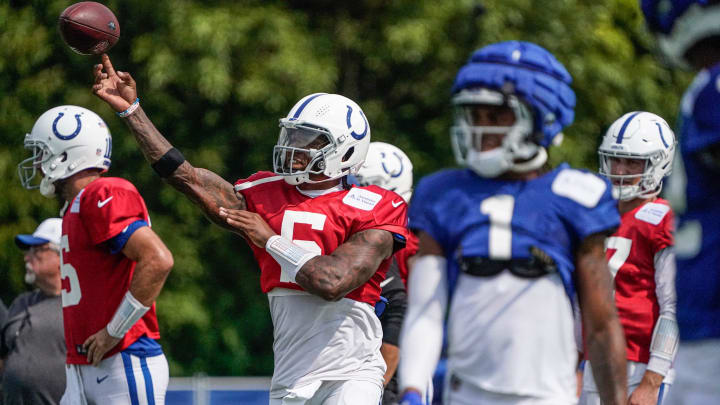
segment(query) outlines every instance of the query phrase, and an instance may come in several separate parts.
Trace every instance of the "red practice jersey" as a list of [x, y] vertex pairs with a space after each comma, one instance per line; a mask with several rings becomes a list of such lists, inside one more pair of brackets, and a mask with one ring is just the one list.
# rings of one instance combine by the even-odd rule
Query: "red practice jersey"
[[[282, 177], [269, 172], [259, 172], [246, 179], [237, 180], [236, 189], [246, 198], [248, 211], [259, 213], [275, 232], [287, 238], [307, 250], [326, 255], [331, 253], [354, 234], [369, 229], [382, 229], [407, 238], [408, 234], [406, 227], [407, 205], [402, 198], [393, 192], [376, 186], [356, 187], [311, 198], [299, 192], [296, 187], [285, 182]], [[283, 275], [279, 265], [264, 249], [250, 244], [261, 270], [261, 289], [266, 293], [277, 287], [299, 290], [304, 290], [299, 285], [292, 282]], [[345, 298], [374, 305], [379, 299], [381, 289], [380, 284], [384, 279], [392, 258], [388, 258], [382, 262], [377, 271], [366, 283], [348, 294]]]
[[607, 241], [606, 255], [610, 271], [614, 273], [615, 299], [618, 312], [625, 335], [627, 347], [627, 360], [648, 363], [650, 354], [649, 349], [655, 324], [658, 318], [660, 309], [657, 298], [654, 259], [656, 254], [663, 249], [673, 245], [673, 213], [667, 201], [658, 198], [622, 215], [620, 228]]
[[[77, 195], [64, 215], [62, 225], [62, 296], [64, 325], [68, 364], [88, 364], [82, 350], [78, 350], [87, 338], [96, 333], [108, 324], [129, 288], [136, 263], [120, 252], [113, 254], [107, 242], [122, 232], [129, 225], [137, 221], [150, 222], [144, 201], [134, 186], [122, 178], [103, 178], [91, 182]], [[151, 308], [128, 332], [119, 343], [104, 356], [108, 357], [128, 347], [143, 335], [156, 339], [160, 337], [154, 303]]]
[[415, 234], [409, 231], [408, 235], [406, 247], [395, 254], [396, 259], [398, 264], [398, 269], [402, 280], [407, 288], [407, 282], [409, 271], [408, 259], [414, 256], [418, 252], [419, 244], [419, 240]]

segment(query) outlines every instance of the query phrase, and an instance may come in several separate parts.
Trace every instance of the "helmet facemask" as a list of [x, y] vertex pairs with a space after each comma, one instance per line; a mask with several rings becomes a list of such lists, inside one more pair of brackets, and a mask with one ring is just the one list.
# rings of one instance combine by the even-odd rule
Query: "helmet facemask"
[[[670, 172], [665, 170], [668, 168], [664, 166], [672, 163], [666, 162], [663, 166], [663, 156], [660, 152], [644, 156], [625, 153], [611, 152], [599, 150], [600, 166], [599, 173], [609, 179], [612, 184], [612, 191], [613, 197], [621, 201], [628, 201], [637, 198], [652, 198], [658, 195], [662, 188], [662, 178]], [[642, 165], [642, 170], [632, 174], [613, 174], [618, 171], [613, 169], [613, 164], [618, 164], [620, 159], [624, 159], [638, 161], [637, 165]]]
[[289, 183], [295, 185], [303, 183], [317, 183], [330, 180], [326, 178], [319, 180], [310, 178], [324, 175], [327, 165], [326, 160], [329, 154], [335, 150], [336, 146], [328, 130], [312, 125], [296, 123], [290, 120], [283, 119], [279, 122], [281, 128], [278, 142], [273, 151], [273, 164], [275, 173], [284, 176]]
[[[455, 124], [450, 131], [453, 142], [453, 147], [458, 163], [470, 167], [481, 176], [491, 178], [496, 177], [510, 170], [520, 172], [525, 172], [537, 169], [545, 163], [547, 156], [544, 149], [530, 139], [533, 131], [533, 119], [529, 108], [514, 95], [506, 95], [502, 93], [485, 89], [463, 90], [452, 99], [455, 106]], [[482, 105], [509, 108], [514, 116], [514, 121], [510, 125], [500, 126], [477, 125], [475, 114], [477, 107]], [[500, 146], [482, 152], [483, 137], [502, 137]]]
[[[45, 143], [34, 140], [28, 140], [24, 143], [25, 149], [31, 150], [31, 156], [25, 159], [18, 164], [18, 174], [20, 178], [22, 186], [27, 189], [36, 189], [40, 187], [40, 182], [36, 179], [39, 170], [42, 170], [42, 165], [48, 162], [53, 156], [48, 147]], [[28, 133], [25, 137], [29, 137]]]

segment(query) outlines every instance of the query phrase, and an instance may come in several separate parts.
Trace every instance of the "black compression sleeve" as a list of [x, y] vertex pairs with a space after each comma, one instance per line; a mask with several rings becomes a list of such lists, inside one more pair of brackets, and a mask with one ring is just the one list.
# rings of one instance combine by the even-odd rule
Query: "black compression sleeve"
[[154, 171], [163, 178], [170, 176], [185, 160], [185, 159], [181, 152], [175, 148], [172, 148], [158, 160], [151, 165]]

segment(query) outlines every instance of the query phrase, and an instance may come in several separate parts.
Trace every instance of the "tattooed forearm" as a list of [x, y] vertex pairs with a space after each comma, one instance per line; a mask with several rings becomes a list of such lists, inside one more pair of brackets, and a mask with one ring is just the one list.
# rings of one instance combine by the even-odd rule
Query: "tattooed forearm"
[[577, 273], [578, 291], [588, 353], [593, 370], [594, 377], [602, 400], [604, 404], [624, 404], [627, 398], [625, 338], [617, 315], [612, 292], [612, 280], [606, 262], [604, 251], [604, 234], [590, 235], [583, 243], [578, 254]]
[[170, 143], [157, 129], [141, 107], [139, 107], [134, 113], [124, 119], [124, 120], [133, 133], [143, 154], [151, 164], [160, 159], [165, 153], [173, 147]]
[[306, 263], [296, 275], [296, 282], [307, 291], [330, 301], [337, 301], [369, 280], [376, 271], [382, 262], [392, 254], [393, 244], [393, 238], [390, 232], [377, 229], [370, 229], [352, 235], [349, 240], [341, 245], [330, 255], [317, 256]]
[[[219, 207], [238, 209], [246, 209], [246, 203], [243, 195], [235, 193], [231, 184], [209, 170], [194, 167], [186, 160], [169, 176], [163, 179], [169, 184], [182, 193], [202, 209], [206, 216], [213, 222], [225, 228], [230, 229], [225, 220], [218, 215]], [[140, 106], [136, 111], [124, 120], [131, 130], [143, 154], [148, 162], [152, 164], [156, 162], [172, 148], [172, 144], [160, 133]]]

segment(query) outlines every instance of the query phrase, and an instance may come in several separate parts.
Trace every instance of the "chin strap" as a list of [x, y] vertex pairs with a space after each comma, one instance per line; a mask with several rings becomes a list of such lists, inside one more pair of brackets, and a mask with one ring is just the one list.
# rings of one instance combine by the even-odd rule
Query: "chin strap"
[[546, 149], [543, 147], [539, 147], [538, 151], [534, 157], [527, 161], [521, 162], [516, 162], [512, 164], [511, 170], [515, 172], [523, 173], [538, 169], [546, 163], [548, 156]]

